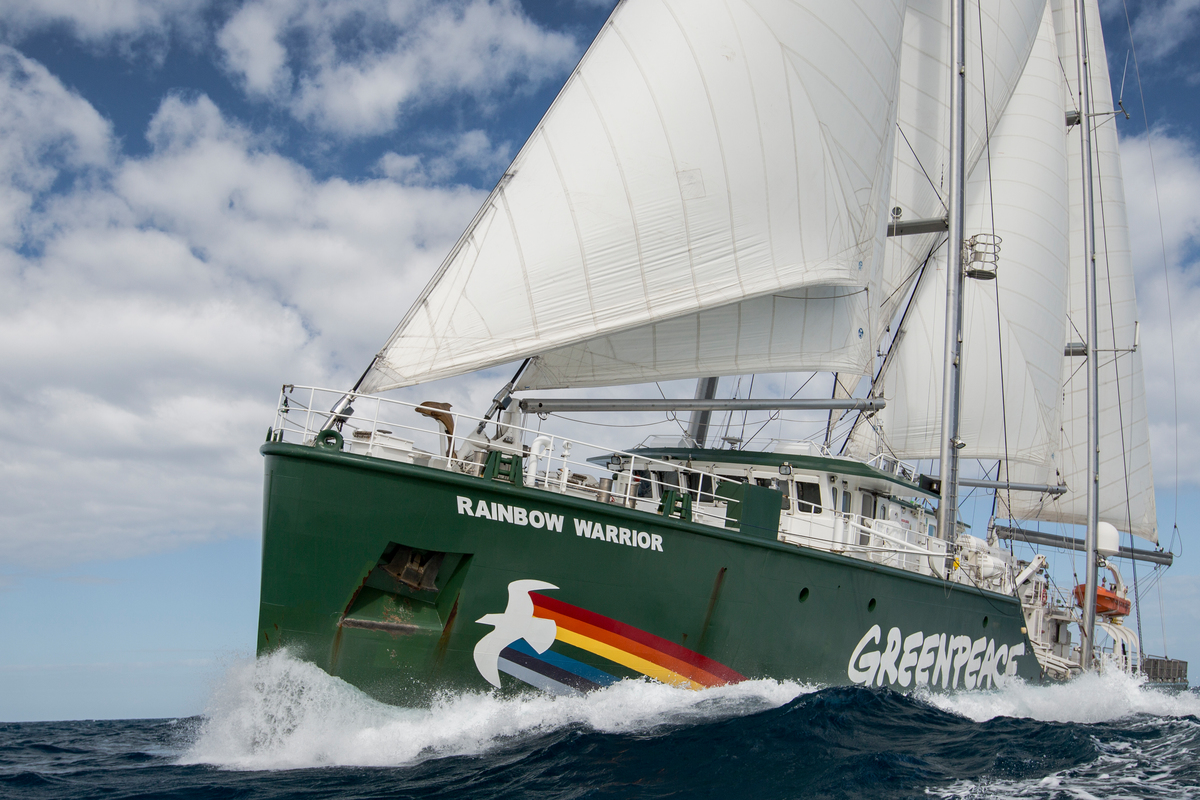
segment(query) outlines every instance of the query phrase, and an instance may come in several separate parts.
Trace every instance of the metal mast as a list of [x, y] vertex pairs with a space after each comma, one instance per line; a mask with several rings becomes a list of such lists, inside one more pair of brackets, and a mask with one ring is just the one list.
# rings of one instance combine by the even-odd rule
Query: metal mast
[[956, 532], [958, 492], [958, 451], [963, 445], [959, 437], [961, 374], [962, 317], [965, 164], [965, 0], [951, 0], [951, 68], [949, 167], [949, 192], [947, 262], [947, 291], [941, 427], [940, 472], [941, 496], [938, 507], [938, 532], [944, 540], [953, 541]]
[[1084, 233], [1087, 357], [1087, 444], [1088, 460], [1086, 546], [1086, 586], [1083, 607], [1081, 654], [1081, 667], [1086, 670], [1092, 667], [1094, 637], [1098, 563], [1097, 544], [1099, 473], [1099, 430], [1097, 300], [1096, 261], [1092, 178], [1090, 77], [1088, 71], [1087, 22], [1084, 0], [1076, 0], [1076, 40], [1080, 95], [1082, 154], [1082, 191]]
[[[699, 448], [705, 448], [711, 417], [711, 409], [693, 410], [688, 424], [687, 435]], [[719, 377], [705, 377], [698, 379], [695, 395], [695, 400], [714, 400], [719, 382]]]

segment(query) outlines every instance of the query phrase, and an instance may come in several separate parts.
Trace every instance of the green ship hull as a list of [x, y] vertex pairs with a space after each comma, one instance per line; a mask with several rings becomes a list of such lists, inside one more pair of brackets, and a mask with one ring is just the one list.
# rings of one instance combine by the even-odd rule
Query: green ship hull
[[[385, 702], [409, 705], [428, 703], [439, 691], [540, 688], [555, 691], [587, 689], [614, 679], [645, 676], [695, 688], [764, 677], [828, 685], [859, 683], [902, 690], [988, 688], [1005, 675], [1040, 678], [1018, 599], [853, 558], [674, 518], [484, 478], [309, 446], [270, 442], [261, 447], [266, 461], [262, 584], [258, 639], [260, 655], [282, 647]], [[527, 627], [513, 634], [509, 622], [519, 617]]]

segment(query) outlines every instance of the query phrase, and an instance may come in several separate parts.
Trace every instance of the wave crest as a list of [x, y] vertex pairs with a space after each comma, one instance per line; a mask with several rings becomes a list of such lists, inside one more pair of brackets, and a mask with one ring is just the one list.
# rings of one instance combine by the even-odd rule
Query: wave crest
[[508, 696], [495, 692], [446, 693], [427, 708], [402, 708], [379, 703], [343, 681], [281, 650], [271, 655], [233, 666], [213, 694], [196, 737], [181, 759], [182, 764], [207, 764], [234, 769], [285, 769], [320, 766], [402, 766], [433, 758], [480, 754], [521, 737], [574, 728], [604, 733], [647, 733], [757, 712], [781, 706], [817, 688], [790, 682], [758, 680], [696, 692], [644, 680], [626, 680], [584, 696], [555, 697], [538, 693]]

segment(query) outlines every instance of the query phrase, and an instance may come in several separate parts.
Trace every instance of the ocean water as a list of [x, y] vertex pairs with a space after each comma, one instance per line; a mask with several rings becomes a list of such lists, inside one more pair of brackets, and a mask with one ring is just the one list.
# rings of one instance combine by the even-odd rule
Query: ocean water
[[1122, 677], [1088, 677], [1060, 686], [1011, 685], [993, 692], [906, 696], [883, 690], [828, 688], [760, 680], [696, 693], [643, 681], [625, 681], [583, 697], [451, 695], [424, 710], [382, 706], [308, 664], [281, 654], [232, 667], [202, 717], [185, 719], [0, 724], [0, 796], [18, 798], [502, 798], [1200, 798], [1200, 695], [1154, 691]]

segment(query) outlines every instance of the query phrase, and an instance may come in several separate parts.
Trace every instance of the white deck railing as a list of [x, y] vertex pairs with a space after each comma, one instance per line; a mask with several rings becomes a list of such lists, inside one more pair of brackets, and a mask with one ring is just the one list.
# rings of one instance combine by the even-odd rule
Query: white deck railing
[[[343, 451], [481, 476], [488, 451], [522, 455], [522, 486], [632, 507], [658, 506], [638, 494], [642, 479], [634, 473], [679, 473], [680, 492], [692, 495], [692, 521], [725, 527], [728, 500], [714, 497], [719, 486], [741, 481], [632, 452], [619, 450], [516, 425], [501, 426], [497, 421], [458, 412], [437, 410], [450, 423], [446, 425], [418, 410], [430, 408], [390, 398], [306, 386], [284, 385], [271, 434], [273, 441], [314, 445], [337, 417]], [[490, 441], [476, 433], [482, 422], [497, 435]], [[350, 403], [335, 415], [331, 410], [345, 397]], [[691, 475], [696, 486], [704, 486], [703, 493], [687, 489]], [[330, 435], [325, 446], [335, 446], [336, 438]]]
[[[308, 386], [284, 385], [271, 434], [271, 441], [339, 448], [352, 453], [479, 476], [483, 474], [488, 452], [522, 455], [521, 486], [653, 512], [659, 510], [661, 490], [670, 488], [692, 497], [690, 521], [726, 528], [732, 501], [717, 495], [722, 485], [746, 482], [755, 466], [745, 466], [746, 475], [734, 478], [629, 451], [623, 451], [516, 425], [383, 397]], [[887, 520], [866, 518], [847, 512], [804, 514], [792, 507], [781, 522], [780, 541], [835, 552], [941, 578], [942, 568], [933, 565], [947, 553], [941, 540], [930, 540], [934, 546], [922, 547], [909, 541], [910, 532]], [[916, 476], [911, 465], [877, 457], [875, 466], [904, 477]], [[493, 436], [489, 439], [477, 433], [481, 423]], [[647, 496], [639, 488], [655, 486], [660, 490]], [[336, 419], [337, 437], [326, 433]], [[446, 424], [426, 412], [436, 411]], [[663, 482], [664, 472], [672, 478]]]

